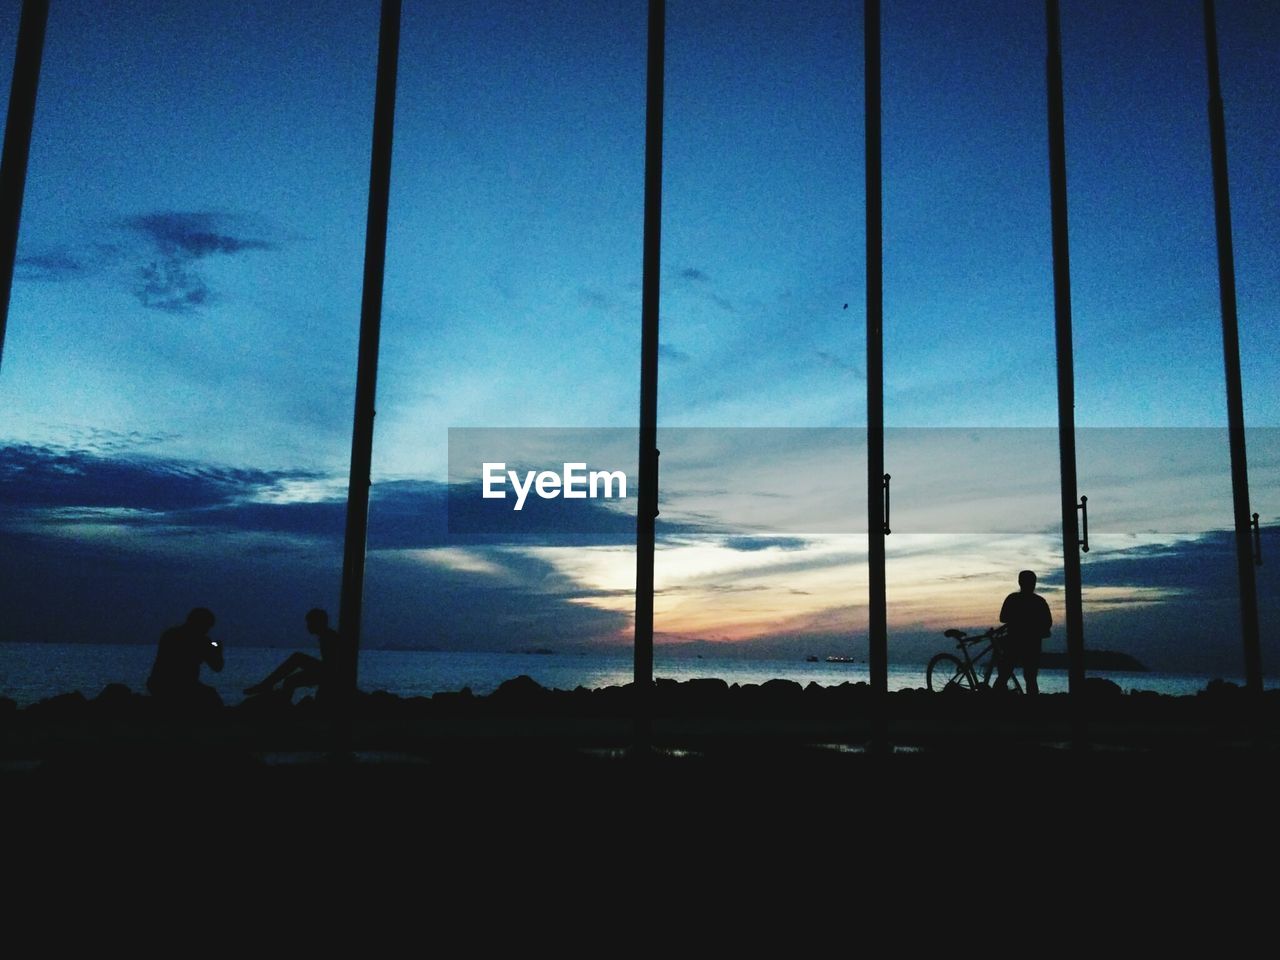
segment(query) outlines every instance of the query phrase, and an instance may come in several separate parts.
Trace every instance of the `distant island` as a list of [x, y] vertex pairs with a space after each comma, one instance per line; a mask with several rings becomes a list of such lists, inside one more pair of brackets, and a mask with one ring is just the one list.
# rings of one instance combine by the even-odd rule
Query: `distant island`
[[[1103, 650], [1084, 650], [1084, 667], [1086, 671], [1107, 672], [1149, 672], [1148, 668], [1134, 657], [1120, 652]], [[1068, 669], [1069, 662], [1067, 653], [1046, 653], [1041, 656], [1040, 666], [1045, 669]]]

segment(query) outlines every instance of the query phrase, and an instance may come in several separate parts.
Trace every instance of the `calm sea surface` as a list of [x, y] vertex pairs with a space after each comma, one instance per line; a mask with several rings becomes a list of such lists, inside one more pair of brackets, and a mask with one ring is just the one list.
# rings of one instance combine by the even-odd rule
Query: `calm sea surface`
[[[360, 687], [365, 690], [384, 690], [406, 697], [470, 688], [476, 694], [489, 694], [504, 680], [523, 674], [550, 688], [600, 687], [630, 682], [632, 671], [630, 656], [362, 650], [360, 656]], [[154, 647], [144, 646], [0, 643], [0, 694], [24, 706], [48, 697], [77, 690], [92, 698], [108, 683], [118, 682], [142, 693], [154, 654]], [[791, 660], [665, 659], [657, 656], [655, 675], [680, 680], [715, 676], [732, 683], [761, 683], [774, 677], [830, 685], [867, 680], [866, 665], [817, 663]], [[243, 701], [243, 688], [263, 679], [290, 651], [286, 649], [237, 648], [227, 651], [227, 665], [220, 675], [205, 669], [201, 678], [217, 690], [226, 704]], [[1208, 676], [1149, 673], [1104, 673], [1126, 690], [1140, 689], [1172, 694], [1192, 694], [1206, 686]], [[925, 666], [904, 664], [890, 668], [889, 689], [924, 688]], [[1043, 692], [1065, 692], [1067, 683], [1065, 671], [1043, 671], [1039, 682]], [[1280, 679], [1268, 677], [1267, 686], [1280, 686]], [[1224, 677], [1239, 683], [1239, 677]]]

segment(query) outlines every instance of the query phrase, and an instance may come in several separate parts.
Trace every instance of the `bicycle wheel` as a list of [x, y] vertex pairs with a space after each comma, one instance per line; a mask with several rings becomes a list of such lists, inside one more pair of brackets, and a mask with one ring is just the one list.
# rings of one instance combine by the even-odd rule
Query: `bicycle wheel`
[[941, 653], [930, 659], [927, 669], [927, 686], [930, 691], [938, 692], [948, 689], [961, 689], [969, 691], [973, 689], [971, 677], [959, 659], [951, 654]]

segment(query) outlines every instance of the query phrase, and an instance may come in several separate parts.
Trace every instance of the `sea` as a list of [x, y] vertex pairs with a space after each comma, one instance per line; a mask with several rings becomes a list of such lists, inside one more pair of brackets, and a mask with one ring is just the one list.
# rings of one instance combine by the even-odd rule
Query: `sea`
[[[543, 686], [556, 689], [595, 688], [628, 683], [632, 678], [632, 661], [627, 654], [409, 651], [368, 649], [360, 651], [359, 688], [368, 691], [386, 691], [401, 696], [425, 696], [468, 688], [476, 695], [490, 694], [505, 680], [525, 674]], [[109, 683], [119, 683], [142, 693], [154, 656], [154, 647], [141, 645], [42, 644], [0, 642], [0, 695], [26, 706], [57, 695], [77, 691], [92, 699]], [[776, 678], [827, 685], [868, 680], [866, 664], [815, 662], [785, 659], [663, 658], [659, 649], [655, 659], [655, 677], [675, 679], [720, 678], [731, 684], [758, 684]], [[226, 650], [226, 666], [220, 674], [204, 668], [201, 679], [216, 689], [226, 705], [242, 702], [244, 688], [261, 680], [290, 653], [289, 649], [244, 647]], [[1172, 695], [1190, 695], [1204, 689], [1212, 677], [1188, 674], [1099, 672], [1125, 690], [1149, 690]], [[888, 680], [891, 691], [926, 687], [925, 664], [891, 665]], [[1067, 672], [1052, 670], [1040, 672], [1041, 692], [1066, 692]], [[1267, 678], [1267, 687], [1280, 687], [1280, 678]], [[1242, 682], [1240, 677], [1225, 676], [1226, 681]]]

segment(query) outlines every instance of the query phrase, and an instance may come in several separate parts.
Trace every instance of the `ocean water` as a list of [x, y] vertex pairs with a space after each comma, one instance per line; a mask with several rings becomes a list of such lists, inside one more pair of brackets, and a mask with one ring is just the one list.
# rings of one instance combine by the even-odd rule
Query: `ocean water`
[[[360, 654], [360, 687], [364, 690], [384, 690], [402, 696], [422, 696], [469, 687], [477, 695], [490, 693], [505, 680], [523, 674], [550, 688], [600, 687], [628, 683], [633, 675], [630, 655], [568, 654], [545, 655], [510, 653], [364, 650]], [[61, 693], [79, 691], [92, 699], [109, 683], [120, 683], [142, 693], [154, 655], [154, 647], [142, 645], [100, 645], [4, 643], [0, 645], [0, 694], [24, 706]], [[865, 664], [808, 663], [802, 660], [763, 660], [664, 658], [659, 653], [655, 662], [655, 676], [680, 680], [714, 676], [732, 683], [761, 683], [774, 677], [830, 685], [868, 680]], [[291, 652], [280, 648], [235, 648], [226, 650], [226, 667], [220, 674], [203, 669], [202, 680], [215, 688], [227, 705], [242, 702], [244, 688], [262, 679]], [[1193, 694], [1207, 685], [1209, 676], [1150, 673], [1103, 673], [1125, 690], [1136, 689], [1179, 695]], [[926, 687], [924, 664], [903, 664], [890, 667], [889, 688], [895, 690]], [[1066, 671], [1042, 671], [1039, 682], [1042, 692], [1066, 692]], [[1267, 686], [1280, 686], [1280, 680], [1269, 678]]]

